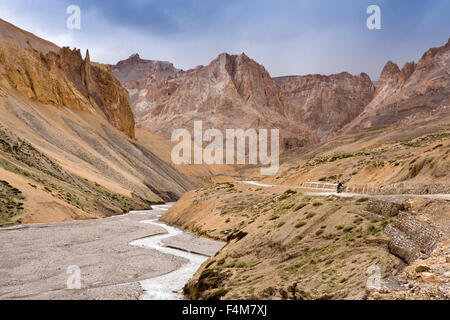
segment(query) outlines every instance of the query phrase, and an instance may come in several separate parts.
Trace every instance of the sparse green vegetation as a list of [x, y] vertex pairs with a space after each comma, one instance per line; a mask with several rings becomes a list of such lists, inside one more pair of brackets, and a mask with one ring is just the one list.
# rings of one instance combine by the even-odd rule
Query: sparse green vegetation
[[24, 203], [22, 202], [25, 198], [20, 190], [16, 188], [11, 185], [6, 181], [0, 180], [0, 225], [5, 224], [10, 222], [13, 217], [20, 214], [24, 208]]
[[213, 269], [207, 269], [205, 270], [201, 273], [201, 274], [199, 278], [199, 281], [203, 280], [211, 276], [215, 273]]
[[400, 143], [404, 146], [411, 148], [416, 148], [426, 146], [438, 141], [445, 140], [443, 139], [448, 139], [450, 136], [450, 132], [445, 132], [447, 133], [434, 134], [428, 135], [424, 137], [421, 137], [412, 141], [408, 141]]
[[354, 227], [355, 226], [347, 226], [343, 228], [343, 230], [345, 233], [349, 233], [353, 231]]
[[219, 289], [210, 295], [207, 299], [208, 300], [218, 300], [227, 294], [230, 290], [224, 289]]
[[304, 221], [301, 221], [299, 222], [295, 225], [295, 228], [300, 228], [306, 225], [308, 223]]
[[309, 204], [307, 203], [302, 203], [298, 205], [294, 208], [294, 211], [298, 211], [307, 206]]
[[240, 231], [236, 231], [229, 235], [228, 234], [227, 241], [231, 241], [232, 240], [237, 239], [237, 242], [238, 241], [242, 239], [249, 234], [246, 232]]
[[305, 218], [308, 219], [309, 219], [315, 216], [317, 214], [313, 212], [309, 212], [307, 213]]
[[[296, 298], [307, 299], [307, 294], [312, 299], [326, 299], [347, 289], [353, 293], [358, 291], [357, 284], [366, 282], [367, 277], [366, 270], [373, 257], [382, 257], [386, 262], [380, 263], [393, 270], [398, 262], [395, 258], [385, 259], [393, 255], [373, 237], [380, 237], [383, 230], [391, 221], [381, 217], [375, 220], [377, 211], [369, 208], [363, 204], [373, 197], [346, 197], [305, 195], [298, 193], [280, 191], [281, 188], [266, 188], [263, 197], [258, 198], [258, 193], [254, 190], [236, 198], [228, 197], [228, 207], [240, 205], [241, 211], [233, 212], [232, 225], [228, 227], [227, 235], [244, 228], [238, 224], [243, 218], [246, 222], [244, 230], [249, 231], [244, 246], [231, 241], [220, 255], [228, 259], [221, 264], [208, 264], [207, 268], [215, 268], [225, 280], [218, 286], [206, 289], [200, 298], [205, 299], [217, 289], [227, 288], [233, 291], [227, 298], [235, 297], [237, 291], [243, 299], [258, 299], [273, 298], [292, 299], [294, 293]], [[362, 163], [347, 166], [348, 170], [342, 180], [351, 179], [350, 172], [355, 171], [353, 165], [361, 171], [368, 162], [365, 158]], [[385, 166], [389, 159], [376, 159], [384, 153], [380, 149], [369, 154], [375, 158], [369, 161], [383, 160]], [[336, 177], [329, 176], [321, 180], [327, 181]], [[207, 281], [216, 283], [216, 276]], [[256, 222], [253, 228], [249, 226], [250, 222]], [[334, 169], [339, 164], [332, 164]], [[259, 267], [261, 259], [264, 263]], [[282, 182], [288, 184], [288, 179]]]
[[364, 220], [363, 218], [360, 217], [356, 218], [353, 222], [354, 224], [358, 224], [358, 225], [362, 223]]
[[313, 205], [314, 207], [318, 207], [323, 205], [323, 203], [319, 202], [314, 202]]

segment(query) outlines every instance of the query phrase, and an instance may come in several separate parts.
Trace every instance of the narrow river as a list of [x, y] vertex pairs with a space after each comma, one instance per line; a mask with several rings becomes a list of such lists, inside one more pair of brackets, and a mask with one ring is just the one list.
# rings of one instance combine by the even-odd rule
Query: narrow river
[[[170, 273], [157, 277], [142, 281], [140, 283], [144, 291], [141, 300], [180, 300], [184, 298], [181, 291], [184, 286], [200, 267], [208, 258], [208, 256], [194, 253], [166, 246], [162, 241], [169, 238], [179, 236], [185, 233], [183, 230], [169, 226], [157, 220], [174, 204], [167, 204], [159, 206], [152, 206], [152, 213], [155, 214], [155, 218], [151, 220], [143, 220], [141, 223], [163, 227], [167, 232], [167, 234], [153, 236], [131, 242], [130, 245], [142, 248], [156, 250], [163, 253], [179, 257], [186, 259], [187, 261], [182, 267]], [[129, 213], [132, 214], [139, 214], [139, 211]]]

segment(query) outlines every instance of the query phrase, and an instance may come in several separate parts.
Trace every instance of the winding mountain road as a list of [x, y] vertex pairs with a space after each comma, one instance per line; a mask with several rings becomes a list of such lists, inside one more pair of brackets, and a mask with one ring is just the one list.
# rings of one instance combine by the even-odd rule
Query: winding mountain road
[[[315, 189], [318, 190], [323, 190], [323, 192], [305, 192], [306, 195], [313, 195], [328, 196], [332, 195], [334, 196], [347, 198], [352, 197], [363, 197], [380, 199], [405, 198], [421, 198], [439, 200], [445, 200], [450, 201], [450, 194], [399, 194], [379, 195], [375, 195], [352, 193], [339, 193], [331, 191], [328, 189]], [[299, 186], [274, 185], [270, 184], [264, 184], [253, 181], [240, 181], [239, 183], [261, 187], [266, 188], [281, 188], [292, 189], [311, 190], [315, 188], [307, 188]]]

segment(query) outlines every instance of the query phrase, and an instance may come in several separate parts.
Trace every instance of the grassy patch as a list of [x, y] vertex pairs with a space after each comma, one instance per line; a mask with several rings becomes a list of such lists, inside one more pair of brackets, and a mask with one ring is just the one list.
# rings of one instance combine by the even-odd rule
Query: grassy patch
[[300, 228], [306, 225], [308, 223], [304, 221], [301, 221], [299, 222], [295, 225], [295, 228]]
[[314, 207], [318, 207], [323, 205], [323, 203], [319, 202], [314, 202], [313, 205]]
[[22, 202], [25, 198], [20, 190], [16, 188], [11, 185], [6, 181], [0, 180], [0, 225], [2, 224], [9, 223], [11, 219], [15, 216], [20, 214], [24, 208], [24, 203]]
[[295, 205], [294, 211], [298, 211], [307, 206], [309, 204], [307, 203], [302, 203], [300, 204], [296, 206]]
[[231, 241], [232, 240], [237, 239], [237, 242], [238, 241], [244, 238], [244, 237], [248, 235], [248, 232], [238, 231], [233, 233], [229, 235], [228, 234], [227, 241]]
[[309, 219], [315, 216], [317, 214], [313, 212], [310, 212], [306, 214], [306, 219]]
[[353, 231], [354, 227], [352, 226], [347, 226], [343, 228], [343, 230], [345, 233], [349, 233]]
[[317, 236], [318, 236], [324, 233], [324, 230], [323, 229], [319, 229], [315, 234]]
[[208, 300], [220, 300], [220, 298], [224, 297], [230, 290], [228, 289], [219, 289], [211, 294], [207, 299]]
[[285, 222], [280, 222], [277, 226], [277, 228], [280, 228], [285, 225]]

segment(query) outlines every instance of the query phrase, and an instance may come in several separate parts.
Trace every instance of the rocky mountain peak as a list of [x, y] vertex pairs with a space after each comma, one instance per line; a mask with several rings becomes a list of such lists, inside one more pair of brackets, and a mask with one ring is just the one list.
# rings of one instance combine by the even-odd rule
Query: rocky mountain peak
[[413, 62], [407, 62], [401, 70], [395, 63], [389, 61], [384, 68], [377, 86], [375, 97], [366, 108], [363, 113], [343, 131], [347, 132], [356, 129], [398, 124], [405, 124], [438, 114], [441, 112], [445, 113], [449, 102], [448, 88], [450, 84], [450, 40], [445, 45], [427, 50], [417, 64]]
[[392, 75], [394, 75], [400, 73], [400, 70], [397, 64], [391, 61], [388, 61], [384, 67], [382, 71], [381, 76], [380, 78], [385, 77]]
[[424, 53], [420, 60], [421, 61], [432, 59], [438, 54], [445, 52], [449, 50], [450, 50], [450, 38], [449, 38], [447, 43], [444, 45], [440, 47], [435, 47], [430, 49]]
[[407, 82], [410, 77], [414, 72], [416, 68], [416, 66], [415, 62], [407, 62], [402, 69], [399, 76], [399, 84], [401, 87]]
[[392, 87], [397, 85], [398, 83], [399, 76], [401, 71], [397, 64], [391, 61], [388, 61], [384, 67], [381, 74], [377, 85], [376, 94], [377, 94], [387, 87]]
[[117, 65], [119, 67], [131, 66], [145, 64], [147, 61], [141, 59], [139, 54], [137, 53], [134, 54], [129, 57], [129, 58], [118, 62]]
[[90, 56], [89, 49], [86, 50], [85, 61], [86, 63], [90, 63]]
[[[223, 79], [228, 78], [232, 86], [244, 101], [254, 106], [263, 106], [272, 108], [282, 112], [283, 107], [280, 99], [278, 87], [266, 69], [260, 64], [250, 58], [244, 53], [237, 55], [231, 55], [227, 53], [222, 53], [205, 68], [205, 70], [210, 70], [214, 76]], [[223, 72], [227, 74], [219, 74]]]

